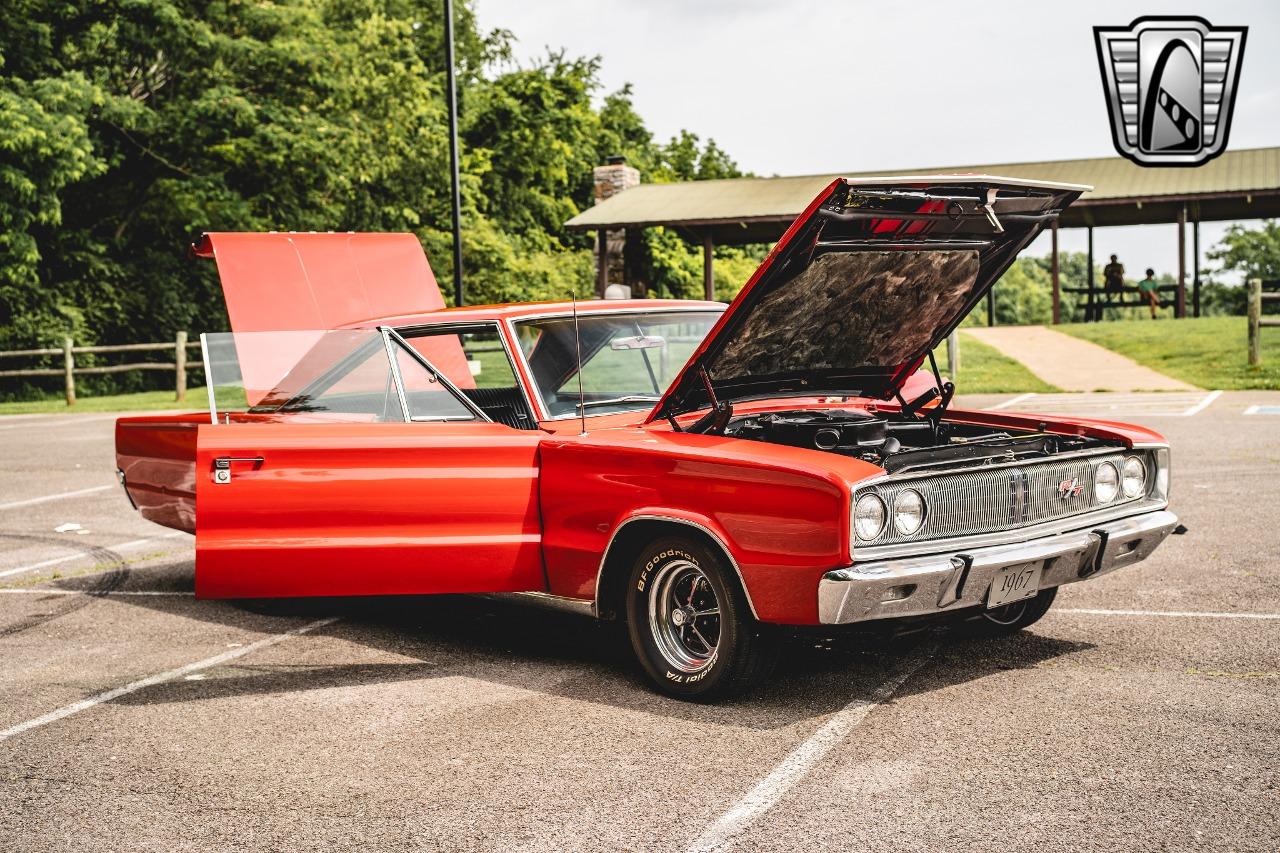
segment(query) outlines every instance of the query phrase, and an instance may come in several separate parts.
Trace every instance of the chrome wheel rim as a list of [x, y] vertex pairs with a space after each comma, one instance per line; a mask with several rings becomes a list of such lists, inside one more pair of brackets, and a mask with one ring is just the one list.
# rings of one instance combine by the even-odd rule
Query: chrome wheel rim
[[651, 633], [665, 661], [673, 668], [685, 673], [696, 673], [708, 667], [714, 660], [720, 637], [720, 616], [719, 603], [714, 588], [700, 568], [689, 560], [675, 559], [657, 569], [649, 588], [648, 608]]

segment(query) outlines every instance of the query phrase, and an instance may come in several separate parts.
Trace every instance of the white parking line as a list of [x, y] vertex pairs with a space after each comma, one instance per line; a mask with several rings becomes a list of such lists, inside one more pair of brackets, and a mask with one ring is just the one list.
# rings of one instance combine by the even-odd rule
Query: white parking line
[[[36, 563], [0, 571], [0, 578], [24, 573], [75, 560], [89, 555], [82, 552], [61, 556]], [[181, 536], [188, 535], [176, 530], [175, 532], [158, 536], [134, 540], [117, 545], [106, 546], [106, 550], [117, 551], [126, 551], [135, 550], [145, 545]]]
[[1163, 611], [1074, 608], [1054, 608], [1050, 613], [1066, 613], [1108, 616], [1183, 618], [1215, 618], [1269, 620], [1280, 620], [1280, 613], [1215, 612], [1209, 611]]
[[[114, 414], [97, 416], [79, 415], [56, 415], [30, 415], [4, 416], [0, 423], [0, 430], [53, 426], [60, 426], [98, 422], [106, 420], [114, 420], [119, 416]], [[12, 422], [21, 419], [23, 422]]]
[[1035, 414], [1061, 414], [1109, 418], [1114, 416], [1155, 417], [1191, 417], [1201, 412], [1221, 396], [1222, 391], [1217, 390], [1204, 393], [1144, 392], [1123, 393], [1109, 392], [1055, 393], [1046, 394], [1030, 393], [1019, 395], [987, 408], [986, 411], [997, 411], [1015, 408], [1024, 413]]
[[789, 755], [732, 807], [711, 825], [688, 849], [690, 853], [706, 853], [727, 849], [730, 842], [770, 809], [792, 788], [834, 747], [865, 719], [875, 707], [889, 700], [898, 688], [936, 653], [936, 647], [927, 647], [908, 659], [896, 674], [876, 688], [869, 700], [855, 700], [837, 712], [820, 728]]
[[0, 504], [0, 510], [6, 510], [30, 506], [98, 492], [119, 487], [114, 484], [88, 488], [23, 500]]
[[1215, 390], [1207, 394], [1205, 398], [1198, 403], [1182, 413], [1182, 416], [1189, 417], [1199, 413], [1224, 393], [1220, 390]]
[[88, 590], [35, 588], [17, 588], [13, 589], [0, 589], [0, 594], [41, 595], [91, 595], [96, 597], [105, 596], [165, 596], [188, 597], [194, 596], [194, 592], [190, 591], [118, 590], [94, 591]]
[[232, 660], [336, 622], [339, 617], [330, 617], [315, 621], [283, 633], [264, 638], [260, 640], [178, 668], [156, 674], [98, 694], [82, 701], [70, 704], [44, 715], [0, 731], [0, 742], [30, 730], [59, 720], [130, 693], [225, 663]]
[[986, 411], [998, 411], [1013, 406], [1037, 396], [1035, 392], [1021, 394], [998, 404], [987, 408]]

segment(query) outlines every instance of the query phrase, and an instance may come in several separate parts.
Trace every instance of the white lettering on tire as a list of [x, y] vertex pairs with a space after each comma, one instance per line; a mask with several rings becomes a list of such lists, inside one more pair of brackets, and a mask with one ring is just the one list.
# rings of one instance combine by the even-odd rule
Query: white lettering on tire
[[700, 568], [700, 562], [694, 557], [686, 552], [679, 550], [672, 549], [661, 552], [646, 563], [637, 581], [636, 587], [639, 592], [645, 592], [649, 575], [654, 568], [666, 559], [674, 557], [680, 557]]

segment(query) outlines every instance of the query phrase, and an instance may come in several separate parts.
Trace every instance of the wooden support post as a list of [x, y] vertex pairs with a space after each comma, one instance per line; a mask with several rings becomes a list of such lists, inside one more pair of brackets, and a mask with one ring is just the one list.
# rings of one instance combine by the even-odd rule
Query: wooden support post
[[1193, 312], [1193, 317], [1201, 317], [1201, 291], [1200, 268], [1200, 223], [1197, 219], [1193, 224]]
[[1061, 323], [1060, 272], [1059, 249], [1059, 222], [1054, 218], [1051, 228], [1052, 245], [1051, 262], [1052, 296], [1052, 321], [1055, 326]]
[[1179, 209], [1177, 224], [1178, 234], [1178, 288], [1176, 296], [1175, 315], [1178, 319], [1185, 318], [1186, 299], [1186, 261], [1185, 257], [1186, 241], [1185, 227], [1187, 218], [1186, 208], [1184, 206]]
[[647, 298], [647, 283], [643, 276], [643, 247], [640, 239], [642, 234], [640, 229], [632, 227], [625, 230], [623, 254], [623, 265], [624, 275], [623, 284], [631, 289], [631, 297], [636, 298]]
[[600, 228], [597, 232], [597, 258], [596, 287], [597, 297], [603, 298], [608, 284], [608, 273], [609, 255], [607, 230]]
[[65, 337], [63, 343], [64, 379], [66, 402], [68, 406], [73, 406], [76, 401], [74, 370], [73, 342], [71, 337]]
[[960, 349], [958, 339], [958, 331], [953, 329], [947, 338], [948, 371], [949, 377], [953, 383], [956, 382], [960, 371]]
[[704, 238], [703, 250], [704, 258], [704, 296], [706, 300], [713, 301], [715, 297], [713, 269], [714, 253], [714, 243], [711, 234], [707, 233]]
[[175, 400], [180, 402], [185, 400], [187, 388], [186, 355], [188, 333], [183, 330], [177, 332], [175, 336]]
[[988, 289], [986, 297], [987, 326], [991, 327], [995, 325], [994, 290], [994, 284]]
[[1248, 365], [1253, 366], [1259, 366], [1261, 362], [1260, 328], [1262, 300], [1262, 284], [1261, 279], [1251, 279], [1248, 283], [1247, 310], [1248, 322]]
[[1085, 314], [1085, 322], [1093, 322], [1094, 318], [1095, 289], [1094, 270], [1094, 255], [1093, 226], [1089, 225], [1087, 229], [1087, 260], [1086, 283], [1087, 288]]

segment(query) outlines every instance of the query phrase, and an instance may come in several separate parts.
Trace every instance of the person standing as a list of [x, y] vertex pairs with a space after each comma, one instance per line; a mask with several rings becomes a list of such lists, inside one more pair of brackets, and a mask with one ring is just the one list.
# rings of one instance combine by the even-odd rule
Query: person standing
[[1145, 271], [1146, 277], [1138, 283], [1137, 288], [1140, 295], [1146, 299], [1149, 304], [1152, 319], [1158, 319], [1159, 298], [1158, 289], [1159, 285], [1155, 278], [1154, 270], [1148, 267]]
[[1109, 293], [1119, 293], [1123, 291], [1125, 286], [1124, 280], [1125, 270], [1122, 264], [1118, 263], [1118, 256], [1113, 253], [1110, 257], [1110, 262], [1103, 268], [1104, 282], [1104, 288]]

